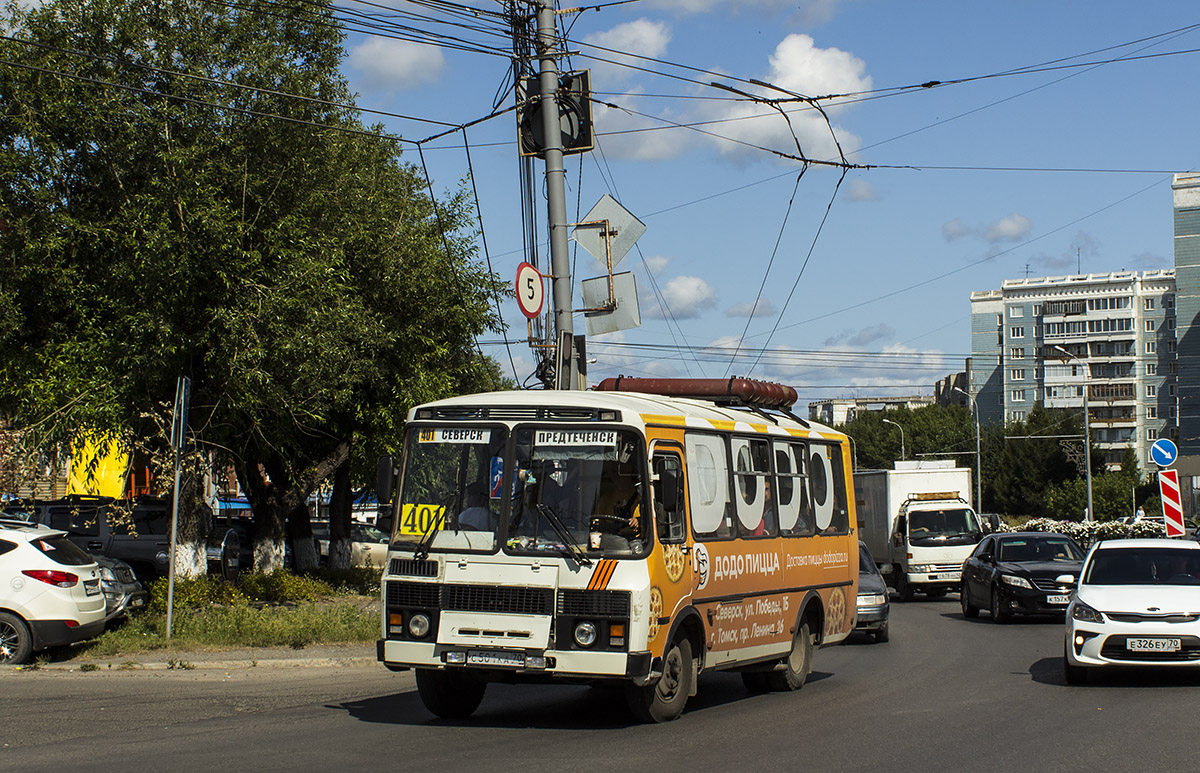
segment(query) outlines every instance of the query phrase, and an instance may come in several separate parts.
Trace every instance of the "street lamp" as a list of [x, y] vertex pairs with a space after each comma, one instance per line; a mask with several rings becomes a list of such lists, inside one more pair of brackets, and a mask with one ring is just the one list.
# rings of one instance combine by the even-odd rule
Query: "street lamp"
[[977, 463], [976, 476], [976, 500], [975, 505], [977, 512], [982, 508], [982, 499], [981, 490], [982, 472], [980, 448], [980, 422], [977, 404], [974, 397], [969, 393], [958, 387], [952, 387], [953, 391], [957, 391], [967, 397], [971, 405], [975, 426], [975, 438]]
[[896, 426], [900, 430], [901, 444], [901, 461], [905, 461], [904, 438], [903, 429], [900, 424], [888, 419], [884, 418], [883, 417], [882, 422]]
[[1087, 509], [1084, 519], [1089, 521], [1093, 519], [1093, 499], [1092, 472], [1090, 458], [1090, 415], [1088, 403], [1089, 379], [1089, 368], [1086, 362], [1066, 350], [1062, 346], [1052, 345], [1052, 348], [1057, 350], [1066, 356], [1068, 360], [1075, 359], [1085, 366], [1084, 375], [1083, 404], [1085, 424], [1085, 458], [1087, 489]]

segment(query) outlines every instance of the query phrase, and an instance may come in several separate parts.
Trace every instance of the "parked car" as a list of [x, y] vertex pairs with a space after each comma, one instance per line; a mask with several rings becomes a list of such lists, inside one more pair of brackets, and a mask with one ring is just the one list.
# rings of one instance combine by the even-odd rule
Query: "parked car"
[[1153, 666], [1200, 666], [1200, 544], [1190, 540], [1158, 539], [1105, 540], [1093, 546], [1082, 569], [1077, 591], [1066, 616], [1064, 651], [1064, 677], [1070, 685], [1085, 682], [1091, 670], [1098, 668]]
[[[168, 573], [170, 544], [171, 500], [145, 496], [130, 500], [118, 500], [110, 497], [72, 496], [64, 499], [37, 502], [33, 505], [38, 521], [51, 527], [66, 532], [71, 541], [89, 553], [115, 558], [128, 564], [142, 583], [148, 585], [151, 581]], [[230, 566], [235, 572], [240, 562], [238, 535], [228, 536], [229, 528], [216, 524], [206, 543], [207, 558], [212, 571], [225, 572]], [[213, 555], [213, 546], [226, 549], [226, 553]]]
[[887, 642], [889, 638], [889, 598], [887, 586], [865, 544], [859, 541], [859, 580], [857, 598], [857, 621], [854, 631], [869, 632], [877, 643]]
[[[1085, 554], [1082, 548], [1071, 538], [1062, 534], [1039, 532], [995, 533], [984, 538], [963, 564], [960, 597], [962, 613], [967, 618], [975, 618], [981, 608], [989, 608], [993, 622], [1004, 623], [1014, 615], [1063, 614], [1070, 602]], [[1069, 575], [1069, 582], [1062, 578]]]
[[[375, 568], [381, 568], [386, 564], [389, 539], [388, 535], [374, 526], [360, 523], [351, 523], [351, 565], [356, 566], [369, 566]], [[328, 523], [313, 523], [313, 530], [321, 564], [327, 564], [329, 556], [330, 536]]]
[[106, 605], [101, 586], [101, 571], [95, 560], [70, 541], [63, 532], [23, 521], [0, 519], [0, 664], [19, 664], [27, 662], [33, 653], [47, 648], [89, 639], [104, 630]]
[[100, 568], [101, 587], [106, 603], [104, 622], [107, 627], [128, 617], [130, 613], [145, 608], [149, 598], [148, 591], [137, 579], [131, 567], [125, 562], [105, 556], [92, 556]]

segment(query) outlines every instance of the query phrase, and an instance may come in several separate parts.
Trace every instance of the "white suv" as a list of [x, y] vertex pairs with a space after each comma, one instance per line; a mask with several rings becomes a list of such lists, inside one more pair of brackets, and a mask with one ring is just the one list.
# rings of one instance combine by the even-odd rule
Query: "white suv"
[[63, 532], [38, 525], [12, 520], [0, 520], [0, 664], [20, 664], [28, 661], [33, 652], [94, 637], [103, 632], [106, 602], [101, 589], [101, 572], [95, 560], [67, 539]]

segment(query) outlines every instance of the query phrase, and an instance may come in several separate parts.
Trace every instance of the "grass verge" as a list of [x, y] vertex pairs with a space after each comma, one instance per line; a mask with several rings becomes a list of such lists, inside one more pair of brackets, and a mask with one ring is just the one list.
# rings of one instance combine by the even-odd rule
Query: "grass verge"
[[379, 637], [379, 572], [359, 568], [337, 573], [321, 572], [310, 575], [296, 575], [281, 571], [268, 574], [245, 573], [234, 583], [211, 577], [175, 581], [171, 639], [166, 639], [167, 583], [164, 578], [151, 584], [148, 609], [76, 650], [75, 657], [104, 657], [166, 649], [199, 650], [288, 646], [298, 649], [314, 644], [371, 642]]

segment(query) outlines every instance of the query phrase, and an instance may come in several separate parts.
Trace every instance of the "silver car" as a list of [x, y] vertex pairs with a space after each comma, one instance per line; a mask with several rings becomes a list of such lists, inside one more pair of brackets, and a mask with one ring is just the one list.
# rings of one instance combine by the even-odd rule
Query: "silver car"
[[92, 556], [100, 568], [102, 592], [105, 598], [106, 605], [104, 622], [106, 627], [127, 617], [131, 612], [144, 609], [148, 602], [149, 593], [138, 580], [129, 564], [119, 560], [100, 555]]

